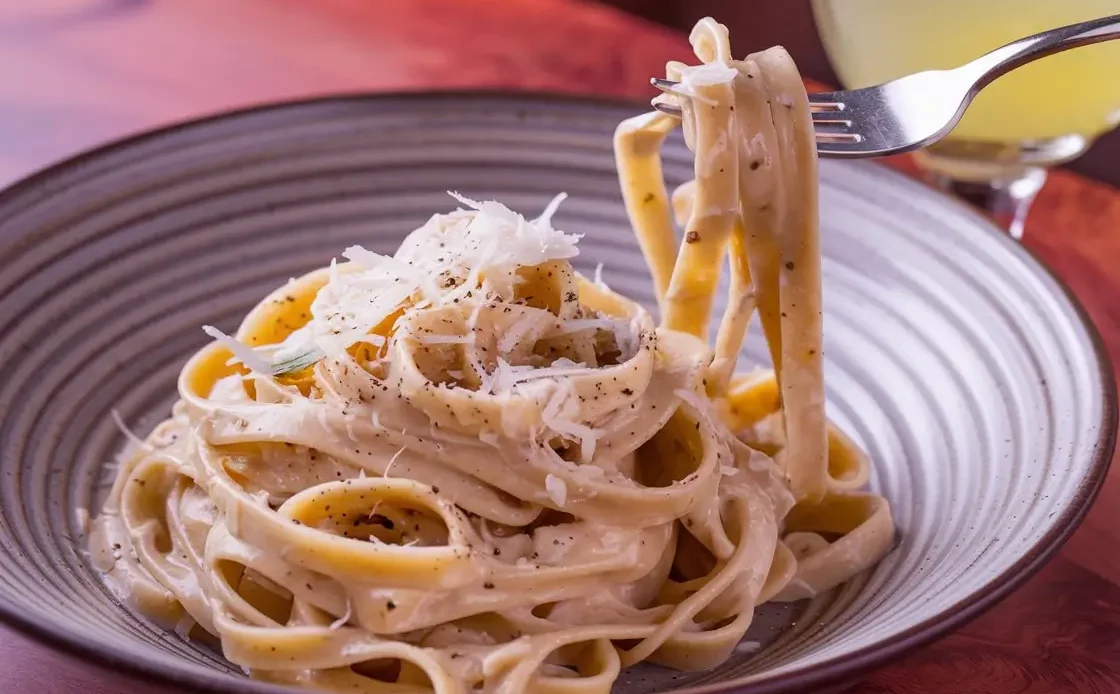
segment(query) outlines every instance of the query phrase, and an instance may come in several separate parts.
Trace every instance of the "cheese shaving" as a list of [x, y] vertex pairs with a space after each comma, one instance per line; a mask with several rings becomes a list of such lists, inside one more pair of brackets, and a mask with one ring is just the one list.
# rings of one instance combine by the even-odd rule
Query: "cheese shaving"
[[527, 334], [540, 324], [528, 315], [519, 320], [503, 335], [498, 344], [498, 351], [503, 354], [511, 352]]
[[128, 449], [122, 455], [130, 455], [139, 450], [155, 451], [154, 447], [149, 443], [141, 438], [126, 425], [119, 411], [114, 407], [110, 413], [112, 419], [119, 430], [126, 438], [129, 443]]
[[469, 344], [473, 343], [475, 339], [473, 333], [469, 335], [441, 335], [431, 334], [418, 336], [417, 341], [423, 344]]
[[589, 330], [593, 329], [614, 332], [621, 327], [624, 330], [628, 329], [628, 321], [610, 318], [596, 318], [594, 319], [574, 319], [563, 322], [557, 332], [559, 334], [568, 334], [585, 330]]
[[231, 362], [240, 363], [252, 370], [262, 374], [271, 374], [272, 366], [270, 362], [258, 354], [255, 349], [238, 341], [234, 338], [209, 325], [204, 325], [202, 329], [208, 335], [226, 347], [233, 355]]
[[329, 626], [329, 629], [333, 631], [337, 630], [346, 624], [351, 619], [352, 613], [352, 604], [348, 598], [345, 613], [332, 622]]
[[605, 433], [600, 430], [596, 430], [575, 420], [573, 415], [578, 411], [579, 401], [570, 380], [558, 381], [558, 386], [541, 412], [542, 423], [552, 431], [580, 441], [581, 447], [581, 461], [590, 462], [594, 456], [598, 437]]
[[[358, 245], [347, 248], [342, 255], [353, 266], [344, 273], [333, 259], [328, 274], [329, 280], [313, 300], [309, 324], [291, 335], [283, 344], [254, 349], [208, 325], [203, 330], [228, 347], [239, 362], [258, 374], [273, 375], [302, 368], [324, 357], [339, 358], [353, 345], [362, 341], [378, 347], [385, 343], [384, 337], [370, 333], [401, 308], [451, 304], [475, 292], [507, 294], [513, 289], [515, 269], [576, 257], [579, 235], [565, 233], [552, 227], [552, 218], [566, 196], [562, 193], [553, 198], [541, 216], [531, 221], [496, 201], [477, 202], [453, 192], [449, 194], [469, 209], [432, 217], [426, 224], [410, 234], [394, 256], [381, 255]], [[284, 363], [279, 364], [269, 358], [276, 352]], [[429, 338], [428, 343], [439, 344], [439, 338]]]
[[548, 378], [560, 378], [585, 374], [588, 369], [587, 365], [574, 362], [565, 358], [556, 359], [550, 367], [537, 368], [530, 365], [511, 365], [500, 357], [492, 375], [491, 392], [497, 393], [508, 392], [514, 389], [518, 384], [530, 381]]
[[567, 497], [567, 487], [564, 481], [551, 474], [547, 474], [545, 481], [545, 487], [548, 497], [559, 507], [564, 507]]
[[593, 278], [593, 283], [600, 288], [607, 291], [611, 291], [609, 287], [603, 279], [603, 272], [604, 264], [600, 262], [596, 266]]

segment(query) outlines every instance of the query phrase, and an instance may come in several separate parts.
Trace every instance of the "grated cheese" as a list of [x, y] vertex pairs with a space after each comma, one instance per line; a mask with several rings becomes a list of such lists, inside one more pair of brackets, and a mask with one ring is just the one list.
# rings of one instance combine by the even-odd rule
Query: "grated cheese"
[[533, 316], [526, 315], [518, 320], [502, 337], [498, 344], [498, 350], [500, 354], [507, 354], [512, 351], [523, 338], [535, 327], [540, 324]]
[[745, 640], [738, 643], [734, 649], [736, 653], [754, 653], [759, 651], [762, 647], [761, 642], [749, 640]]
[[532, 224], [546, 227], [552, 229], [551, 222], [553, 216], [554, 216], [560, 205], [567, 197], [566, 193], [562, 192], [553, 197], [542, 213]]
[[640, 347], [641, 337], [639, 318], [635, 317], [630, 321], [629, 325], [624, 325], [621, 321], [615, 323], [612, 329], [615, 336], [615, 340], [624, 360], [633, 357], [637, 352]]
[[547, 474], [545, 481], [545, 486], [546, 492], [551, 500], [559, 507], [564, 507], [567, 497], [567, 487], [564, 481], [551, 474]]
[[140, 437], [128, 427], [117, 409], [113, 408], [110, 413], [112, 419], [119, 430], [125, 436], [129, 443], [125, 450], [121, 453], [121, 457], [129, 457], [138, 450], [146, 450], [150, 452], [154, 451], [153, 446]]
[[579, 440], [581, 445], [581, 461], [586, 462], [593, 460], [598, 438], [605, 435], [605, 431], [594, 429], [572, 419], [573, 409], [578, 409], [578, 396], [571, 381], [558, 381], [558, 386], [541, 412], [541, 419], [545, 426], [554, 432]]
[[[319, 291], [311, 305], [309, 324], [293, 332], [282, 344], [255, 348], [243, 344], [208, 325], [203, 330], [229, 348], [237, 360], [256, 373], [271, 375], [302, 368], [324, 357], [343, 358], [346, 350], [359, 341], [381, 347], [386, 339], [371, 332], [403, 307], [412, 309], [450, 304], [478, 291], [485, 295], [513, 287], [516, 268], [576, 257], [578, 236], [555, 229], [551, 221], [566, 194], [557, 194], [539, 217], [531, 221], [496, 201], [477, 202], [453, 192], [449, 194], [469, 209], [434, 216], [408, 236], [394, 256], [381, 255], [358, 245], [347, 248], [342, 255], [353, 264], [347, 272], [341, 271], [336, 260], [331, 261], [327, 284]], [[485, 288], [479, 278], [484, 276], [498, 286]], [[420, 340], [439, 345], [441, 338], [433, 337]]]
[[347, 599], [346, 612], [331, 623], [329, 627], [331, 631], [337, 630], [346, 624], [350, 619], [352, 615], [352, 605], [348, 597]]
[[529, 365], [511, 365], [499, 356], [495, 369], [491, 375], [491, 392], [496, 393], [508, 392], [515, 389], [518, 384], [530, 381], [548, 378], [558, 378], [585, 374], [588, 369], [587, 365], [564, 358], [556, 359], [550, 367], [539, 368]]
[[346, 248], [342, 255], [347, 259], [369, 270], [380, 270], [393, 277], [407, 278], [409, 282], [422, 289], [427, 296], [433, 297], [439, 294], [439, 290], [429, 274], [407, 262], [402, 261], [394, 257], [381, 255], [356, 245]]
[[462, 245], [459, 251], [468, 268], [477, 268], [480, 272], [493, 265], [531, 266], [554, 260], [570, 259], [578, 255], [576, 243], [581, 236], [558, 231], [552, 227], [551, 219], [559, 205], [567, 196], [562, 192], [551, 201], [542, 215], [531, 222], [497, 201], [477, 202], [454, 192], [448, 193], [462, 204], [476, 212], [467, 225], [462, 238], [457, 239]]
[[248, 368], [262, 374], [271, 374], [272, 364], [258, 353], [255, 349], [245, 344], [209, 325], [204, 325], [202, 329], [208, 335], [228, 348], [233, 355], [231, 362], [239, 362]]
[[240, 373], [235, 373], [217, 380], [210, 389], [209, 397], [227, 402], [248, 402], [249, 398], [243, 386], [243, 379]]
[[558, 334], [566, 334], [585, 330], [594, 329], [615, 332], [621, 323], [627, 323], [618, 319], [604, 318], [594, 318], [592, 319], [573, 319], [564, 321], [558, 331]]
[[605, 282], [603, 278], [603, 272], [604, 264], [601, 262], [596, 265], [593, 280], [594, 284], [603, 289], [609, 291], [609, 287]]
[[402, 446], [390, 459], [383, 473], [382, 477], [389, 478], [392, 467], [396, 463], [400, 456], [406, 452], [408, 446]]
[[416, 336], [416, 340], [423, 344], [473, 344], [475, 340], [474, 333], [467, 335], [442, 335], [434, 334], [420, 335]]

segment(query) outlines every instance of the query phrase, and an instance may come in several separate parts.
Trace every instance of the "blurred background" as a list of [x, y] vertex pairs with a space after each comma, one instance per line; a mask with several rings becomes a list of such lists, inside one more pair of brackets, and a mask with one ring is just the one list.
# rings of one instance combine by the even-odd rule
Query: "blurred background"
[[[1120, 12], [1120, 0], [0, 0], [0, 182], [8, 182], [60, 157], [126, 133], [240, 105], [333, 92], [486, 86], [647, 98], [652, 94], [645, 76], [659, 73], [666, 57], [689, 59], [682, 37], [699, 18], [712, 15], [728, 25], [738, 51], [780, 44], [788, 47], [803, 74], [824, 84], [848, 87], [896, 76], [883, 71], [925, 68], [924, 63], [956, 64], [959, 57], [1038, 29]], [[969, 117], [965, 125], [986, 123], [1004, 142], [1030, 135], [1002, 130], [1007, 124], [1030, 130], [1032, 123], [1017, 117], [1024, 105], [1049, 104], [1048, 124], [1091, 136], [1107, 129], [1101, 109], [1120, 103], [1120, 53], [1092, 46], [1049, 59], [1049, 80], [1031, 67], [1014, 74], [1018, 86], [988, 118]], [[1065, 168], [1120, 187], [1120, 132], [1107, 133]], [[836, 75], [817, 29], [848, 68]], [[1108, 58], [1085, 59], [1087, 50]], [[1069, 75], [1082, 75], [1084, 80], [1072, 84]], [[1080, 114], [1080, 124], [1065, 122]], [[926, 42], [915, 50], [912, 39]], [[1036, 74], [1044, 84], [1035, 90]]]
[[[822, 43], [810, 0], [769, 1], [765, 0], [603, 0], [607, 4], [658, 23], [686, 32], [703, 16], [712, 16], [727, 25], [739, 50], [782, 44], [790, 51], [803, 75], [830, 85], [841, 85]], [[1069, 169], [1115, 186], [1120, 186], [1120, 130], [1113, 130], [1098, 139], [1084, 155], [1065, 166]], [[1056, 7], [1080, 5], [1083, 10], [1098, 16], [1120, 13], [1120, 0], [1045, 0], [1037, 5], [1050, 4]], [[1014, 11], [1017, 3], [1019, 7], [1036, 4], [1028, 0], [1007, 0], [990, 3]], [[868, 6], [867, 0], [825, 0], [840, 6], [840, 12], [858, 5]], [[1111, 63], [1111, 84], [1120, 85], [1120, 59]], [[895, 5], [907, 5], [910, 0], [887, 0]]]

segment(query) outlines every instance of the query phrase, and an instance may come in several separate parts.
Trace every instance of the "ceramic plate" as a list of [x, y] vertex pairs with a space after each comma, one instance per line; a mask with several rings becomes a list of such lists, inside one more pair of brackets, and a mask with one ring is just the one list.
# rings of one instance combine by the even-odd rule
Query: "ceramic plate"
[[[557, 217], [558, 227], [585, 234], [576, 267], [591, 273], [599, 262], [611, 287], [650, 303], [650, 281], [623, 213], [611, 149], [612, 129], [633, 107], [548, 98], [463, 94], [330, 99], [275, 106], [216, 117], [127, 140], [66, 162], [0, 193], [0, 617], [26, 632], [103, 665], [212, 692], [275, 692], [275, 686], [250, 681], [215, 653], [156, 628], [115, 603], [83, 555], [82, 509], [96, 510], [124, 439], [111, 418], [113, 408], [141, 435], [169, 411], [180, 366], [207, 338], [198, 327], [208, 322], [232, 331], [246, 311], [270, 290], [356, 243], [386, 254], [432, 213], [454, 208], [448, 189], [536, 214], [558, 190], [571, 195]], [[746, 648], [713, 672], [679, 673], [651, 666], [628, 670], [616, 686], [618, 692], [804, 692], [843, 680], [961, 624], [998, 600], [1049, 557], [1084, 516], [1111, 459], [1116, 408], [1109, 365], [1086, 318], [1062, 286], [1019, 246], [961, 206], [877, 165], [825, 162], [821, 167], [829, 415], [872, 455], [875, 487], [893, 502], [898, 545], [874, 571], [842, 589], [812, 615], [799, 606], [763, 609], [747, 638], [763, 644], [760, 653]], [[678, 139], [666, 148], [665, 170], [674, 185], [689, 177], [691, 158]], [[752, 362], [766, 359], [757, 331], [745, 351]]]

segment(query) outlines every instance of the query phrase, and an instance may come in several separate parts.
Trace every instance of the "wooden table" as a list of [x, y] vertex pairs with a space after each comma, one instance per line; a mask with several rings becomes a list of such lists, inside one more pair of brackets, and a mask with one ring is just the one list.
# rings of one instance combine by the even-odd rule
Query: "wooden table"
[[[139, 129], [231, 107], [330, 92], [488, 86], [648, 98], [647, 77], [662, 73], [665, 59], [689, 57], [684, 36], [578, 0], [122, 0], [4, 0], [0, 5], [0, 183], [5, 183], [72, 152]], [[854, 690], [859, 693], [1079, 693], [1120, 691], [1120, 467], [1085, 522], [1058, 557], [1009, 599], [964, 629], [873, 674]], [[1120, 191], [1057, 171], [1039, 197], [1027, 227], [1026, 241], [1072, 286], [1104, 336], [1113, 360], [1120, 364]], [[140, 683], [76, 662], [0, 627], [0, 691], [39, 694], [169, 694], [169, 689]]]

